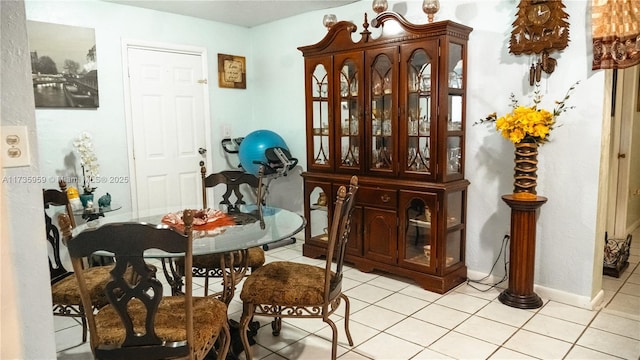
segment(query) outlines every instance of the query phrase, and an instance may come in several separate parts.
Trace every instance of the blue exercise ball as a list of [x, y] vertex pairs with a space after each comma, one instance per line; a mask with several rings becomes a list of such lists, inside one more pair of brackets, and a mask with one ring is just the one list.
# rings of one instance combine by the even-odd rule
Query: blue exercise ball
[[241, 142], [238, 150], [238, 154], [241, 166], [247, 172], [258, 176], [260, 163], [267, 163], [265, 152], [268, 148], [279, 147], [289, 150], [284, 140], [279, 135], [272, 131], [268, 130], [257, 130], [248, 134]]

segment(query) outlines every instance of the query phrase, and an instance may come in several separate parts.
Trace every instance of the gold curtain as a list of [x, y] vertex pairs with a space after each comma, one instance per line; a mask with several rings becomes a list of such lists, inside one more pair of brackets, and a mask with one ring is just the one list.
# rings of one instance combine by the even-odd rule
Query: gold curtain
[[592, 8], [593, 70], [626, 68], [640, 63], [640, 0], [592, 0]]

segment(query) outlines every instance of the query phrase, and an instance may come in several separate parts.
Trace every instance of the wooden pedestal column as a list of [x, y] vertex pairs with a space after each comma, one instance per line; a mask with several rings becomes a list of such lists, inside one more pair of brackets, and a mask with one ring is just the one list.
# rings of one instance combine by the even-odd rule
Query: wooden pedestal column
[[509, 194], [501, 197], [511, 207], [511, 226], [509, 272], [509, 287], [499, 295], [499, 300], [504, 304], [515, 308], [526, 309], [538, 308], [542, 306], [542, 299], [533, 292], [536, 238], [536, 211], [547, 201], [546, 197], [537, 196], [533, 199], [518, 199]]

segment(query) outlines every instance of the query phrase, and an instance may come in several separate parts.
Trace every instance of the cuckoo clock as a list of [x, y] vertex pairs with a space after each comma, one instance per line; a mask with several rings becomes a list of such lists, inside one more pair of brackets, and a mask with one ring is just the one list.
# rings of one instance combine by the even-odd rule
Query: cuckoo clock
[[509, 49], [511, 53], [517, 55], [524, 54], [536, 56], [535, 64], [531, 64], [529, 81], [531, 85], [540, 80], [542, 71], [550, 74], [555, 70], [556, 60], [550, 57], [549, 53], [554, 50], [561, 50], [567, 47], [569, 40], [569, 29], [568, 14], [564, 11], [565, 7], [561, 0], [521, 0], [519, 4], [511, 35]]

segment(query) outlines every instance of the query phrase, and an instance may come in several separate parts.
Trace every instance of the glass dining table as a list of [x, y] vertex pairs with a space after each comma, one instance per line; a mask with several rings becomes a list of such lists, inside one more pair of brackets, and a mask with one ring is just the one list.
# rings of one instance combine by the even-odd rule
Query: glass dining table
[[[193, 255], [222, 254], [220, 268], [225, 270], [225, 264], [234, 264], [234, 256], [240, 255], [242, 259], [248, 259], [246, 252], [249, 248], [262, 247], [283, 240], [292, 238], [304, 228], [306, 221], [304, 217], [295, 212], [281, 208], [264, 206], [262, 210], [263, 222], [257, 218], [253, 221], [245, 219], [252, 217], [244, 215], [239, 224], [222, 226], [211, 229], [200, 229], [195, 225], [193, 232]], [[111, 215], [80, 225], [73, 230], [74, 236], [83, 231], [88, 231], [103, 224], [118, 222], [135, 222], [172, 227], [161, 221], [168, 212], [148, 210], [143, 212], [127, 212]], [[178, 253], [170, 253], [157, 249], [150, 249], [144, 252], [145, 258], [161, 260], [164, 274], [174, 293], [179, 293], [182, 286], [181, 274], [175, 268], [171, 260], [185, 255]], [[235, 279], [229, 277], [233, 276], [234, 271], [229, 272], [223, 271], [223, 290], [219, 295], [221, 300], [228, 304], [234, 295], [235, 285]], [[93, 255], [108, 256], [113, 255], [106, 252], [100, 252]], [[239, 264], [243, 266], [246, 270], [246, 264]]]

